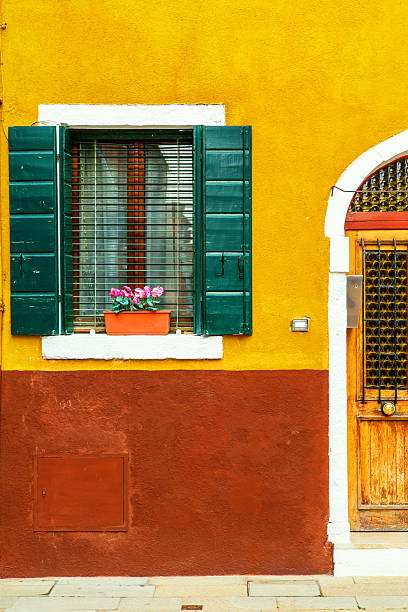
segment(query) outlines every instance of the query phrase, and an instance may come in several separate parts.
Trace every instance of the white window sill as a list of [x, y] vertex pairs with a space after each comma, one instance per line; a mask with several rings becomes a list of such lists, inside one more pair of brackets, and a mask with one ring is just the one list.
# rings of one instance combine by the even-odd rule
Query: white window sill
[[86, 333], [79, 333], [65, 336], [42, 336], [42, 359], [65, 359], [76, 360], [80, 359], [125, 360], [178, 359], [184, 360], [191, 359], [221, 359], [223, 355], [223, 336], [199, 336], [191, 334], [171, 334], [164, 336], [111, 336], [104, 334]]

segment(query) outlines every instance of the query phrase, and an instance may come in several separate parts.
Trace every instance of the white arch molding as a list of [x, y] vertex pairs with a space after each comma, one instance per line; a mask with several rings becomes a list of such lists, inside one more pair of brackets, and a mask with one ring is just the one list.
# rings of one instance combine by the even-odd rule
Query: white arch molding
[[[346, 214], [354, 194], [365, 178], [380, 166], [408, 151], [408, 130], [407, 130], [378, 144], [361, 155], [347, 168], [339, 178], [336, 185], [351, 194], [334, 189], [329, 199], [325, 222], [325, 234], [330, 240], [330, 262], [328, 312], [329, 344], [329, 499], [330, 512], [328, 527], [328, 540], [336, 545], [344, 545], [350, 543], [350, 528], [348, 518], [347, 441], [347, 362], [346, 325], [347, 321], [346, 302], [346, 277], [349, 270], [349, 244], [344, 232]], [[336, 551], [335, 553], [335, 574], [336, 570]]]

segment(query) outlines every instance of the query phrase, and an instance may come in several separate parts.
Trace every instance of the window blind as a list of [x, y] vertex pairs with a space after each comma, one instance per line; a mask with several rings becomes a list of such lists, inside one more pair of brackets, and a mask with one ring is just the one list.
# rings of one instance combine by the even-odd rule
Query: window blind
[[108, 295], [111, 288], [129, 284], [130, 288], [161, 285], [165, 291], [159, 308], [172, 310], [170, 331], [193, 332], [193, 161], [192, 138], [185, 136], [175, 138], [124, 140], [113, 141], [100, 139], [74, 141], [72, 147], [72, 231], [74, 331], [104, 330], [103, 310], [110, 307], [111, 301]]

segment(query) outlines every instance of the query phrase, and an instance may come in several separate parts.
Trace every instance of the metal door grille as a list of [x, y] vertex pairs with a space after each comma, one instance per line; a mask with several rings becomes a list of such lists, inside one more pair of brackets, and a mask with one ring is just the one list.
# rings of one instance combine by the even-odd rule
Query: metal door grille
[[384, 393], [389, 397], [391, 392], [396, 402], [398, 397], [398, 390], [407, 390], [407, 255], [406, 246], [399, 250], [395, 239], [391, 242], [377, 240], [376, 247], [370, 246], [362, 239], [362, 264], [364, 280], [363, 289], [363, 310], [364, 314], [362, 322], [363, 343], [362, 358], [363, 380], [363, 401], [365, 401], [365, 389], [376, 389], [379, 403]]
[[72, 150], [73, 173], [72, 177], [73, 199], [72, 227], [73, 245], [73, 279], [74, 331], [104, 330], [103, 310], [109, 308], [111, 301], [108, 295], [111, 287], [161, 285], [165, 290], [159, 307], [172, 310], [171, 331], [179, 329], [189, 332], [193, 330], [193, 156], [191, 138], [183, 136], [156, 140], [120, 141], [84, 140], [74, 143]]

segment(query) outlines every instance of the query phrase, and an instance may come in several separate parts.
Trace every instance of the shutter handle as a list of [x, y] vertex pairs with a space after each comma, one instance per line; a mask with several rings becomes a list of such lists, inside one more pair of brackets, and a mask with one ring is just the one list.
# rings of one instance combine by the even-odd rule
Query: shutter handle
[[245, 261], [244, 256], [239, 256], [238, 259], [238, 264], [239, 278], [240, 280], [244, 280], [244, 267]]
[[20, 253], [19, 262], [19, 266], [20, 276], [23, 276], [23, 255], [24, 254]]
[[220, 277], [224, 277], [225, 271], [224, 266], [226, 258], [225, 257], [224, 253], [222, 253], [222, 255], [220, 259], [219, 260], [221, 264], [221, 271], [216, 273], [216, 275]]

